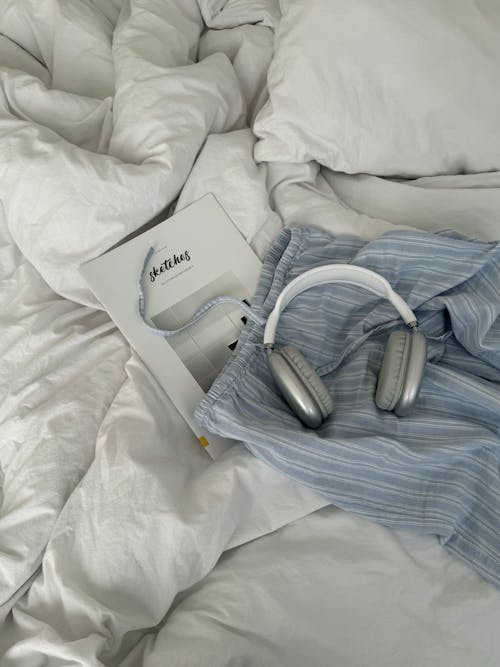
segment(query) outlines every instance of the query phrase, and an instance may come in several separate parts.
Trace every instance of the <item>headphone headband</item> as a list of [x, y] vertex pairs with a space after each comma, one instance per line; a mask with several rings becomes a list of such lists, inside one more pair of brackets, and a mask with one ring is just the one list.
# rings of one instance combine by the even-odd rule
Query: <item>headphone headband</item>
[[380, 274], [365, 268], [350, 264], [332, 264], [311, 269], [303, 273], [290, 282], [280, 294], [273, 309], [267, 320], [264, 333], [264, 346], [273, 348], [278, 321], [282, 312], [293, 298], [304, 291], [319, 285], [334, 282], [352, 284], [367, 290], [374, 294], [390, 301], [407, 325], [411, 327], [416, 327], [417, 321], [415, 315], [408, 305], [392, 288], [389, 282]]

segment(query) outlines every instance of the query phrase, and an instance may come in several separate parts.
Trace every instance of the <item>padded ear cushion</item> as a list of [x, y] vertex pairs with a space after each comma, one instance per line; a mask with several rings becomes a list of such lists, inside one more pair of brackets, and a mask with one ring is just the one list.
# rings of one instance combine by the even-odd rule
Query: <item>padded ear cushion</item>
[[295, 346], [289, 344], [280, 349], [279, 352], [286, 360], [300, 379], [307, 387], [311, 394], [317, 402], [322, 414], [323, 418], [327, 417], [333, 410], [333, 402], [327, 388], [312, 366], [302, 354]]
[[390, 411], [394, 409], [401, 395], [405, 380], [411, 348], [411, 333], [403, 331], [396, 331], [391, 333], [385, 349], [382, 365], [379, 375], [375, 399], [375, 404], [381, 409]]

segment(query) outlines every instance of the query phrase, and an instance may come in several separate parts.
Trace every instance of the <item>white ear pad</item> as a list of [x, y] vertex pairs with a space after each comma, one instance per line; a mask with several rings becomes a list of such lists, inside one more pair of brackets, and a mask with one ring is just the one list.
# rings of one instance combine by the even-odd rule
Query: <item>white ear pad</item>
[[287, 345], [279, 350], [273, 351], [269, 357], [270, 368], [276, 383], [280, 391], [292, 410], [303, 423], [312, 428], [317, 428], [321, 423], [333, 410], [333, 402], [326, 387], [314, 369], [297, 348], [292, 345]]
[[423, 378], [426, 359], [426, 339], [420, 332], [394, 331], [390, 336], [385, 350], [382, 364], [379, 375], [375, 399], [376, 406], [381, 409], [395, 412], [399, 416], [404, 416], [408, 414], [413, 406], [418, 396]]

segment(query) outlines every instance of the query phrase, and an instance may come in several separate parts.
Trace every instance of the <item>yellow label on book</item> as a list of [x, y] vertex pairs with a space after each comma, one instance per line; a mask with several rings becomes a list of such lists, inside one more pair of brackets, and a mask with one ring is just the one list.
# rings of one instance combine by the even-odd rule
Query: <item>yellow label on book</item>
[[203, 447], [206, 447], [210, 444], [204, 436], [201, 436], [198, 438]]

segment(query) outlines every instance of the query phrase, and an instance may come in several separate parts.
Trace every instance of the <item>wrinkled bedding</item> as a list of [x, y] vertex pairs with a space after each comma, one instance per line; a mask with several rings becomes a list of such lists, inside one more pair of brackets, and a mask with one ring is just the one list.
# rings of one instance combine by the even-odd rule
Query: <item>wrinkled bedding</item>
[[256, 162], [253, 126], [268, 97], [267, 78], [281, 8], [272, 0], [3, 0], [0, 19], [0, 658], [1, 666], [51, 665], [319, 665], [395, 665], [497, 665], [499, 653], [500, 596], [494, 587], [441, 548], [435, 539], [380, 527], [327, 504], [327, 500], [267, 466], [238, 444], [213, 464], [155, 381], [101, 308], [78, 272], [78, 267], [137, 230], [212, 191], [261, 258], [282, 226], [311, 225], [335, 234], [357, 234], [368, 241], [391, 229], [455, 230], [486, 241], [499, 237], [500, 172], [424, 176], [411, 180], [334, 172], [316, 162]]

